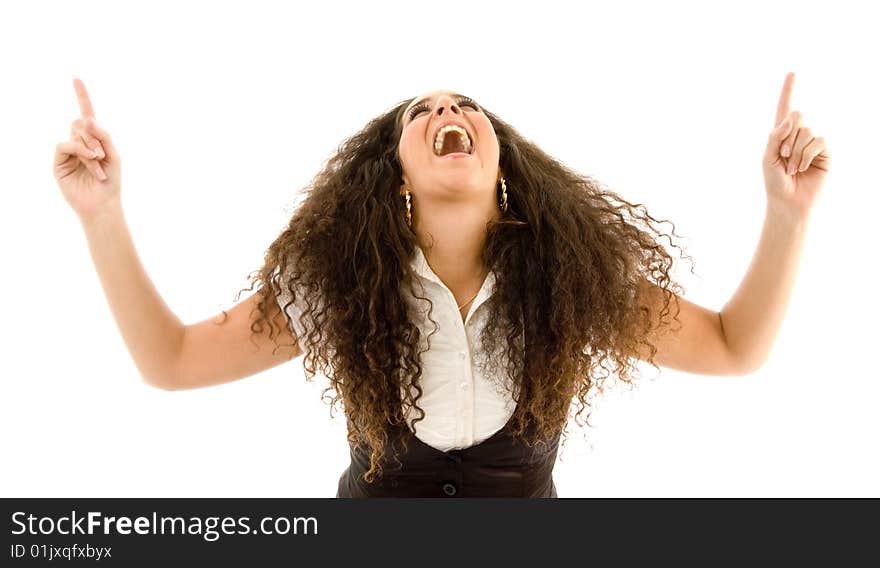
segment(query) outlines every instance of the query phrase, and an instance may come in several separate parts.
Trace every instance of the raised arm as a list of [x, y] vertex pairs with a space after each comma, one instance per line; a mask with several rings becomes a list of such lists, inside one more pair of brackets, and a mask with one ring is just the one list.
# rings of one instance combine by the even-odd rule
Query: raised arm
[[[754, 257], [739, 287], [719, 313], [681, 299], [680, 325], [664, 326], [653, 337], [658, 351], [654, 358], [657, 364], [689, 372], [714, 375], [745, 374], [753, 372], [766, 362], [784, 318], [796, 279], [810, 215], [830, 167], [830, 157], [824, 138], [816, 136], [805, 126], [800, 112], [789, 110], [795, 74], [789, 73], [785, 78], [774, 121], [775, 127], [770, 133], [763, 161], [767, 201], [765, 221]], [[642, 288], [644, 301], [657, 312], [660, 289], [646, 281]]]
[[[660, 326], [659, 314], [662, 307], [662, 290], [655, 285], [643, 280], [640, 290], [642, 305], [649, 306], [654, 330], [648, 340], [658, 349], [654, 356], [654, 362], [659, 366], [696, 374], [722, 376], [737, 376], [746, 374], [751, 371], [747, 362], [733, 352], [726, 339], [720, 313], [696, 304], [682, 297], [678, 297], [680, 311], [677, 315], [678, 322], [671, 317], [676, 314], [676, 306], [672, 302], [669, 307], [670, 314], [663, 319], [670, 322]], [[648, 354], [646, 347], [639, 355], [641, 359], [646, 359]]]
[[114, 317], [130, 353], [145, 382], [156, 387], [169, 390], [188, 389], [210, 386], [250, 376], [289, 360], [301, 354], [287, 323], [275, 301], [268, 304], [276, 329], [280, 329], [281, 335], [275, 334], [278, 345], [268, 337], [268, 328], [261, 334], [251, 334], [251, 316], [261, 295], [255, 293], [226, 312], [192, 325], [183, 325], [164, 302], [150, 280], [139, 260], [119, 206], [114, 206], [84, 225], [91, 254]]
[[279, 348], [268, 336], [268, 327], [264, 325], [264, 334], [251, 336], [250, 316], [260, 295], [254, 295], [233, 307], [229, 312], [199, 323], [185, 326], [165, 304], [146, 273], [139, 259], [126, 224], [120, 198], [121, 174], [120, 158], [109, 134], [96, 126], [91, 103], [81, 82], [74, 80], [82, 116], [73, 122], [70, 140], [57, 144], [54, 162], [55, 177], [65, 197], [78, 216], [85, 233], [92, 258], [112, 313], [126, 345], [143, 379], [151, 385], [168, 390], [208, 386], [243, 378], [289, 360], [301, 353], [281, 311], [274, 301], [269, 303], [270, 314], [283, 335], [278, 340]]
[[172, 359], [166, 374], [158, 377], [152, 382], [155, 386], [169, 390], [190, 389], [220, 384], [251, 376], [297, 357], [302, 353], [276, 303], [270, 302], [269, 307], [276, 330], [281, 329], [281, 336], [275, 335], [276, 343], [268, 337], [268, 329], [260, 334], [251, 334], [251, 316], [260, 298], [260, 294], [253, 294], [227, 312], [195, 324], [186, 326], [177, 353]]

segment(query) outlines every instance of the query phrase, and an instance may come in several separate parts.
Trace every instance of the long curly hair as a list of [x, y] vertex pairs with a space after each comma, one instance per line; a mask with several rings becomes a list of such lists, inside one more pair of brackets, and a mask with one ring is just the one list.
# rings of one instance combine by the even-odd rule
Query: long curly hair
[[[591, 399], [611, 376], [630, 384], [638, 375], [636, 358], [643, 358], [656, 368], [651, 332], [667, 323], [673, 303], [677, 321], [680, 287], [669, 275], [674, 260], [657, 240], [663, 234], [642, 205], [629, 203], [591, 177], [574, 172], [516, 132], [512, 127], [484, 108], [500, 145], [499, 165], [508, 185], [508, 207], [499, 221], [488, 224], [482, 261], [498, 274], [494, 293], [487, 301], [488, 318], [480, 338], [484, 352], [504, 354], [497, 359], [505, 385], [519, 403], [512, 419], [513, 434], [523, 437], [530, 422], [536, 427], [530, 445], [567, 431], [571, 408], [578, 406], [573, 418], [589, 423]], [[303, 366], [308, 382], [319, 372], [331, 380], [321, 399], [330, 393], [330, 414], [339, 402], [348, 418], [349, 444], [367, 444], [371, 466], [364, 476], [367, 483], [382, 475], [390, 425], [401, 425], [406, 418], [405, 405], [418, 410], [412, 428], [426, 415], [419, 406], [422, 334], [410, 315], [406, 293], [412, 294], [413, 271], [410, 264], [419, 241], [405, 221], [405, 202], [398, 192], [403, 183], [398, 151], [403, 112], [412, 99], [399, 103], [343, 142], [302, 193], [304, 198], [288, 223], [266, 252], [263, 267], [247, 276], [261, 296], [252, 316], [251, 331], [274, 339], [281, 321], [291, 322], [286, 309], [294, 302], [301, 306], [305, 336], [295, 338], [303, 352]], [[662, 290], [661, 301], [647, 301], [646, 281]], [[281, 319], [278, 297], [288, 297]]]

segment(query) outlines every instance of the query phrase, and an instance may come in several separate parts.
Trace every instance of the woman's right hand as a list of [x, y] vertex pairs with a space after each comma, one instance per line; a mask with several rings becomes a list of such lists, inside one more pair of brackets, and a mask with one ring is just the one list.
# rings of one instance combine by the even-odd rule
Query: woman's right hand
[[107, 207], [119, 202], [121, 183], [121, 165], [119, 156], [107, 132], [101, 129], [96, 125], [92, 106], [84, 85], [79, 79], [74, 79], [74, 88], [77, 94], [81, 116], [72, 122], [70, 139], [57, 144], [54, 159], [54, 176], [67, 202], [74, 210], [81, 220], [87, 220], [103, 212]]

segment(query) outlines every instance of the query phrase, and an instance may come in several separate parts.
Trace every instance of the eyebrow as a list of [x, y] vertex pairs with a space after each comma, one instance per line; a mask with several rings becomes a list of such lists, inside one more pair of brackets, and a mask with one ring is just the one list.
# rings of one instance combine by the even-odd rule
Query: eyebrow
[[[432, 98], [433, 97], [423, 97], [416, 101], [406, 108], [404, 114], [405, 120], [408, 116], [408, 111], [423, 102]], [[457, 99], [470, 98], [458, 93], [450, 93], [450, 97]]]

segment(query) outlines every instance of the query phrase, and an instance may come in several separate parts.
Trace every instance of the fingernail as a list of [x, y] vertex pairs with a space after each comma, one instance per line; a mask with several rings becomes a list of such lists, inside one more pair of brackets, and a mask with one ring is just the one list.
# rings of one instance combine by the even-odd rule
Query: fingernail
[[795, 166], [793, 162], [791, 162], [788, 166], [788, 168], [787, 172], [789, 175], [794, 174], [795, 170]]
[[807, 165], [805, 162], [801, 164], [799, 168], [799, 171], [804, 171], [807, 169]]
[[787, 145], [783, 145], [783, 146], [781, 150], [781, 155], [784, 157], [788, 157], [790, 153], [790, 147]]

